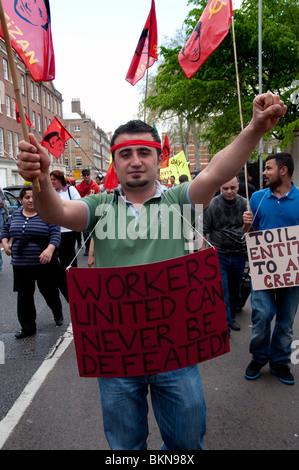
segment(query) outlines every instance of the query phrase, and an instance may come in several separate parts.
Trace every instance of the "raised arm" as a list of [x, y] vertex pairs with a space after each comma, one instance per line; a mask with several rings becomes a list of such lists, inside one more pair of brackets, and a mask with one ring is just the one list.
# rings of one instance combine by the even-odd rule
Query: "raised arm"
[[29, 134], [30, 142], [20, 141], [19, 146], [20, 151], [17, 162], [19, 173], [26, 181], [31, 181], [35, 178], [39, 179], [41, 191], [37, 192], [33, 190], [35, 208], [42, 219], [46, 222], [58, 225], [77, 231], [81, 231], [86, 227], [87, 217], [87, 210], [85, 204], [79, 200], [70, 200], [62, 201], [59, 196], [53, 188], [50, 178], [49, 172], [50, 160], [46, 150], [38, 143], [33, 134]]
[[207, 167], [193, 180], [190, 186], [189, 193], [192, 204], [202, 204], [204, 209], [208, 206], [211, 199], [222, 184], [236, 176], [246, 163], [256, 146], [265, 133], [270, 131], [278, 122], [281, 117], [286, 113], [287, 108], [277, 95], [266, 93], [256, 97], [253, 102], [253, 116], [251, 121], [247, 127], [242, 131], [234, 141], [214, 156]]

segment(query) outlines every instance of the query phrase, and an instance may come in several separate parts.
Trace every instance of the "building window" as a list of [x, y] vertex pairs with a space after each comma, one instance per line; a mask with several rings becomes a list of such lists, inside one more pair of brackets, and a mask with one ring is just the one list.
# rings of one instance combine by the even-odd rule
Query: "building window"
[[3, 59], [3, 69], [4, 79], [8, 80], [9, 79], [8, 68], [8, 62], [4, 57]]
[[31, 98], [33, 102], [35, 99], [34, 86], [34, 82], [32, 81], [30, 82], [31, 90]]
[[0, 128], [0, 156], [4, 157], [4, 133], [3, 128]]
[[80, 125], [76, 125], [75, 123], [74, 128], [74, 132], [80, 132], [81, 128], [81, 126]]
[[24, 96], [25, 94], [25, 80], [24, 75], [21, 75], [21, 92]]
[[38, 85], [36, 85], [36, 101], [39, 105], [40, 103], [40, 89]]
[[14, 98], [12, 101], [12, 115], [13, 119], [16, 119], [16, 102]]
[[77, 168], [78, 166], [82, 166], [82, 157], [80, 156], [76, 156], [76, 164]]
[[5, 101], [6, 107], [6, 115], [9, 117], [11, 117], [11, 107], [10, 98], [7, 94], [5, 97], [6, 103]]
[[38, 132], [41, 132], [41, 116], [42, 115], [38, 114]]
[[51, 110], [50, 101], [50, 95], [51, 94], [47, 93], [47, 98], [48, 110]]
[[9, 155], [13, 157], [13, 135], [11, 131], [8, 131], [8, 151]]
[[36, 125], [36, 114], [34, 110], [32, 113], [32, 123], [35, 129]]
[[14, 142], [15, 154], [17, 157], [18, 151], [19, 135], [16, 133], [14, 133]]
[[73, 140], [75, 141], [75, 147], [80, 147], [81, 145], [81, 138], [77, 138]]

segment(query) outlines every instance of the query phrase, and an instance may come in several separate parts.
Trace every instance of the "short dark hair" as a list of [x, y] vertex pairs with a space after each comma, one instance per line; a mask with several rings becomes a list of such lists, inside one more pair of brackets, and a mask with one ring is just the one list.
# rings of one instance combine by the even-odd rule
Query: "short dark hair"
[[33, 189], [31, 183], [30, 185], [26, 185], [20, 190], [19, 199], [23, 199], [23, 198], [25, 195], [27, 191], [32, 191]]
[[52, 176], [56, 179], [60, 181], [63, 186], [66, 186], [67, 184], [67, 182], [64, 174], [63, 171], [59, 170], [53, 170], [50, 174], [50, 176]]
[[285, 166], [288, 168], [288, 172], [290, 177], [293, 175], [294, 167], [294, 162], [292, 157], [289, 153], [281, 152], [282, 153], [269, 154], [267, 158], [266, 157], [266, 162], [272, 159], [275, 159], [277, 165], [279, 169], [280, 169]]
[[[111, 147], [113, 146], [116, 139], [119, 135], [127, 133], [127, 134], [144, 133], [150, 133], [152, 136], [155, 142], [161, 143], [160, 137], [156, 129], [143, 121], [139, 120], [131, 120], [126, 123], [120, 126], [116, 129], [112, 137], [111, 142]], [[161, 153], [161, 149], [157, 149], [158, 158]], [[112, 156], [114, 160], [114, 153], [113, 151]]]
[[180, 183], [187, 182], [188, 180], [188, 176], [185, 174], [183, 174], [179, 176], [179, 181]]
[[90, 170], [88, 169], [83, 169], [82, 171], [82, 175], [87, 174], [85, 175], [89, 174], [88, 175], [90, 174]]

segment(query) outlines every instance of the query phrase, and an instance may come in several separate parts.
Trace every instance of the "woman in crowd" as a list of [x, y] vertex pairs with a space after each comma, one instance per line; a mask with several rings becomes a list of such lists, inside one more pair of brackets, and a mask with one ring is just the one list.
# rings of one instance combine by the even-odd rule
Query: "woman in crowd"
[[60, 245], [60, 227], [46, 223], [38, 216], [33, 204], [32, 186], [28, 185], [22, 189], [19, 196], [22, 206], [9, 217], [2, 231], [2, 243], [6, 254], [11, 257], [11, 262], [13, 266], [14, 282], [14, 291], [18, 293], [17, 309], [18, 317], [21, 327], [21, 332], [15, 335], [18, 340], [36, 334], [36, 311], [34, 299], [35, 283], [36, 283], [47, 304], [52, 311], [56, 325], [60, 326], [63, 322], [62, 304], [59, 295], [59, 290], [52, 266], [55, 262], [55, 251]]
[[[58, 248], [60, 261], [64, 269], [68, 268], [72, 263], [72, 267], [77, 267], [77, 261], [75, 257], [76, 255], [75, 246], [77, 238], [77, 233], [63, 227], [61, 227], [61, 243], [59, 249]], [[52, 184], [54, 188], [57, 192], [62, 200], [72, 200], [81, 199], [80, 195], [74, 186], [68, 185], [63, 172], [59, 170], [53, 170], [50, 174]]]

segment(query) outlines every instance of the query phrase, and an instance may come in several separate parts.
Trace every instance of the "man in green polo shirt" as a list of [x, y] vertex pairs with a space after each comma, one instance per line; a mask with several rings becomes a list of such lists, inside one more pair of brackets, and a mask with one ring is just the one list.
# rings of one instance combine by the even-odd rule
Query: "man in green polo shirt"
[[[286, 107], [277, 95], [265, 94], [255, 98], [253, 105], [253, 117], [250, 123], [230, 145], [215, 155], [208, 166], [191, 182], [164, 191], [156, 180], [158, 171], [162, 162], [160, 138], [155, 129], [140, 121], [131, 121], [115, 131], [111, 144], [111, 151], [120, 186], [112, 195], [101, 194], [89, 196], [79, 201], [62, 201], [53, 190], [49, 176], [50, 161], [46, 152], [30, 133], [30, 143], [20, 141], [19, 172], [27, 180], [39, 179], [41, 191], [34, 193], [35, 205], [40, 216], [49, 222], [78, 231], [92, 230], [95, 247], [95, 267], [107, 266], [114, 267], [149, 263], [181, 256], [186, 253], [186, 226], [177, 224], [182, 215], [185, 219], [184, 206], [190, 207], [190, 220], [191, 226], [195, 214], [194, 209], [198, 204], [204, 210], [219, 187], [239, 172], [264, 134], [273, 128], [286, 111]], [[203, 437], [205, 433], [206, 407], [198, 367], [192, 366], [178, 370], [145, 376], [117, 378], [99, 378], [105, 433], [112, 450], [145, 450], [148, 432], [147, 415], [148, 408], [146, 396], [150, 385], [153, 409], [159, 426], [165, 449], [197, 450], [203, 448]]]

